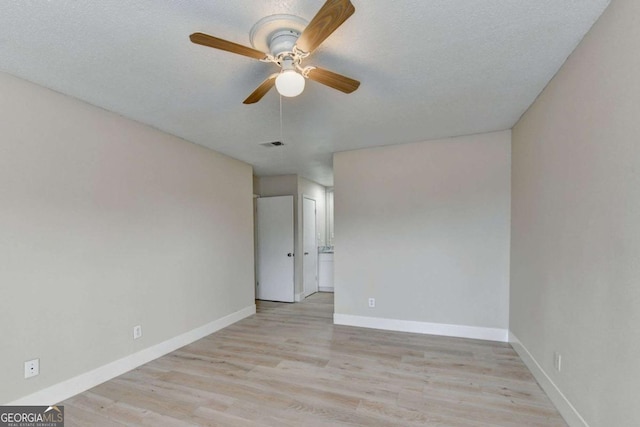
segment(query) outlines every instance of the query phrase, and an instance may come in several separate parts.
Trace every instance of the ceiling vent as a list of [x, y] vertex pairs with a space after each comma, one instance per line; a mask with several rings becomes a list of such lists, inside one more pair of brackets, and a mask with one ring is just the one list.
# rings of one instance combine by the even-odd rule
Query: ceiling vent
[[280, 141], [273, 141], [275, 142], [270, 142], [259, 144], [261, 145], [269, 148], [272, 147], [281, 147], [285, 145]]

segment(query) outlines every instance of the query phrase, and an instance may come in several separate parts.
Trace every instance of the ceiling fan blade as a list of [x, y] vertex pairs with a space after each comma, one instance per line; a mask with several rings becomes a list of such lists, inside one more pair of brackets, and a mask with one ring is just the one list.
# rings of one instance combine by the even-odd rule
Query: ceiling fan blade
[[342, 75], [320, 68], [313, 68], [307, 73], [308, 78], [317, 82], [333, 88], [348, 94], [356, 90], [359, 86], [360, 82]]
[[189, 36], [192, 43], [214, 48], [241, 55], [260, 60], [267, 58], [266, 54], [255, 49], [238, 44], [202, 33], [194, 33]]
[[297, 48], [305, 52], [309, 53], [316, 49], [319, 45], [343, 23], [355, 12], [355, 9], [349, 0], [327, 0], [302, 33], [296, 43]]
[[275, 73], [270, 75], [267, 79], [260, 84], [248, 98], [243, 101], [244, 104], [252, 104], [257, 102], [261, 100], [266, 93], [275, 85], [275, 79], [279, 73]]

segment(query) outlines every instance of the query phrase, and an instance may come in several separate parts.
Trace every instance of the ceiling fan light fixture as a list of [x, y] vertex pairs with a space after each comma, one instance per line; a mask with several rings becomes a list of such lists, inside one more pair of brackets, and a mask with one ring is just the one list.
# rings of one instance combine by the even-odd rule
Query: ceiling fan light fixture
[[299, 73], [294, 70], [290, 69], [288, 70], [284, 70], [275, 78], [275, 86], [280, 95], [287, 97], [294, 97], [299, 95], [303, 92], [305, 85], [305, 78]]
[[251, 44], [253, 48], [198, 32], [194, 33], [189, 36], [192, 43], [240, 55], [279, 66], [282, 71], [271, 74], [244, 100], [242, 104], [253, 104], [259, 101], [275, 86], [281, 96], [290, 97], [298, 96], [304, 91], [306, 78], [345, 93], [351, 93], [359, 87], [360, 82], [342, 75], [314, 66], [305, 66], [301, 63], [354, 13], [355, 9], [350, 0], [325, 0], [324, 4], [310, 22], [293, 15], [273, 15], [263, 18], [255, 24], [250, 33]]

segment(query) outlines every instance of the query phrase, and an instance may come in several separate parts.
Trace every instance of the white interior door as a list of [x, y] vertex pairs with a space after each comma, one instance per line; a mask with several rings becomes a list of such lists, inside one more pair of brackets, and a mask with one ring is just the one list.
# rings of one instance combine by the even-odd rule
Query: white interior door
[[316, 204], [315, 200], [304, 197], [303, 201], [303, 284], [304, 298], [318, 291], [317, 267], [318, 257], [316, 235]]
[[257, 270], [256, 298], [262, 300], [289, 302], [294, 302], [294, 231], [293, 196], [258, 198], [257, 203], [258, 255]]

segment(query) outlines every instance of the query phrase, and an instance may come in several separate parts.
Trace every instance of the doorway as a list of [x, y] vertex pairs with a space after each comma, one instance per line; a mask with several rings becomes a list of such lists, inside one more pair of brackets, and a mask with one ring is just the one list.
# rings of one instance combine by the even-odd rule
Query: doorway
[[303, 295], [305, 298], [317, 292], [318, 292], [318, 262], [317, 231], [317, 220], [316, 201], [303, 195], [303, 210], [302, 214], [303, 228]]

